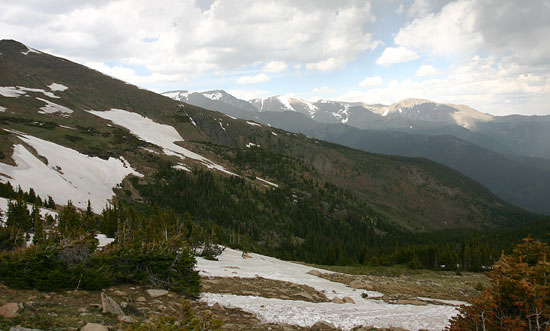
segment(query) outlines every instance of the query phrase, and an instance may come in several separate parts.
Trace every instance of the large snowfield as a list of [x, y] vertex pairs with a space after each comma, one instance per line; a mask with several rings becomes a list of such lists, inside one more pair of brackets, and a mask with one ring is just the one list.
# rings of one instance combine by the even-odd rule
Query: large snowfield
[[123, 127], [127, 129], [134, 135], [140, 139], [155, 145], [161, 147], [166, 155], [171, 155], [179, 157], [182, 159], [189, 158], [200, 162], [210, 169], [215, 169], [233, 175], [235, 174], [227, 170], [222, 166], [217, 164], [202, 156], [178, 145], [175, 142], [184, 140], [174, 127], [165, 124], [161, 124], [139, 114], [119, 109], [112, 109], [108, 111], [97, 111], [89, 110], [88, 112], [99, 117], [112, 121], [115, 124]]
[[10, 181], [14, 186], [20, 186], [25, 192], [32, 188], [42, 199], [52, 196], [56, 203], [64, 205], [70, 200], [77, 208], [85, 209], [89, 199], [95, 212], [100, 212], [114, 195], [113, 189], [127, 176], [131, 174], [141, 176], [123, 159], [110, 158], [106, 160], [96, 157], [91, 157], [69, 148], [25, 134], [17, 133], [18, 137], [27, 144], [36, 150], [37, 154], [46, 159], [47, 163], [33, 155], [25, 145], [15, 144], [12, 158], [17, 166], [0, 163], [0, 179], [4, 182]]
[[197, 268], [202, 276], [223, 277], [240, 277], [247, 278], [260, 277], [308, 285], [325, 294], [328, 298], [350, 296], [357, 304], [315, 303], [300, 301], [275, 299], [252, 296], [244, 296], [225, 294], [203, 293], [200, 300], [212, 305], [218, 302], [223, 306], [234, 308], [239, 308], [245, 311], [256, 314], [258, 318], [266, 322], [281, 323], [304, 326], [311, 326], [319, 321], [325, 321], [347, 330], [360, 325], [370, 325], [380, 328], [395, 326], [411, 330], [425, 329], [430, 330], [443, 330], [451, 317], [457, 314], [456, 307], [429, 304], [425, 306], [388, 304], [381, 300], [365, 299], [361, 297], [362, 293], [367, 292], [370, 299], [381, 295], [381, 293], [361, 290], [355, 290], [341, 283], [334, 282], [306, 273], [312, 270], [317, 270], [323, 273], [330, 272], [257, 254], [250, 254], [252, 258], [242, 259], [241, 252], [227, 248], [218, 258], [218, 261], [211, 261], [200, 258], [197, 259]]

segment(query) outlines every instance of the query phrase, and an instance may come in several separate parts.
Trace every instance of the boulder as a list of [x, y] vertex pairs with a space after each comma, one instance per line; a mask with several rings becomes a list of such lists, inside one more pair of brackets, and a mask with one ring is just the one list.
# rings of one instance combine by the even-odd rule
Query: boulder
[[311, 330], [335, 330], [336, 328], [333, 324], [323, 321], [317, 321], [311, 328]]
[[0, 316], [4, 317], [5, 318], [13, 318], [17, 316], [18, 315], [17, 313], [19, 309], [19, 305], [16, 303], [7, 303], [1, 306], [0, 307]]
[[319, 277], [323, 274], [320, 271], [316, 270], [311, 270], [306, 273], [312, 275]]
[[87, 323], [87, 324], [79, 330], [84, 331], [109, 331], [108, 327], [105, 326], [101, 324], [93, 323]]
[[220, 312], [225, 312], [225, 309], [220, 303], [216, 302], [212, 307], [212, 309]]
[[136, 302], [145, 302], [147, 301], [145, 297], [141, 296], [137, 298], [136, 297]]
[[428, 304], [425, 302], [413, 299], [401, 299], [396, 301], [396, 304], [406, 304], [411, 305], [424, 306]]
[[313, 297], [311, 295], [304, 291], [302, 291], [297, 293], [296, 292], [296, 296], [301, 297], [307, 300], [313, 300]]
[[120, 306], [116, 301], [109, 297], [103, 292], [101, 294], [101, 299], [103, 311], [103, 313], [111, 313], [117, 315], [124, 315], [124, 312]]
[[146, 291], [149, 296], [153, 298], [154, 298], [158, 297], [163, 296], [169, 293], [167, 290], [159, 289], [147, 289]]
[[345, 297], [343, 297], [342, 300], [346, 303], [350, 303], [355, 304], [355, 302], [351, 297], [347, 296]]
[[8, 330], [11, 331], [43, 331], [39, 329], [35, 329], [22, 327], [18, 325], [19, 326], [13, 327], [12, 327]]
[[119, 321], [127, 323], [136, 323], [137, 321], [133, 318], [129, 316], [125, 315], [120, 315], [118, 318]]
[[344, 300], [335, 296], [332, 300], [333, 303], [339, 304], [343, 304], [345, 303]]
[[374, 290], [373, 289], [372, 285], [371, 285], [360, 280], [356, 280], [358, 279], [351, 281], [348, 286], [355, 289], [362, 289], [370, 291]]
[[121, 296], [125, 296], [128, 295], [124, 292], [119, 290], [115, 290], [113, 293], [114, 295]]

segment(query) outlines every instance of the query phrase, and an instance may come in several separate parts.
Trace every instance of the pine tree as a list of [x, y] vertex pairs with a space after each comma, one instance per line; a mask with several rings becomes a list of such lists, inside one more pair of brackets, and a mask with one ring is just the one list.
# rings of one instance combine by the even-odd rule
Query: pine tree
[[34, 229], [33, 244], [38, 245], [40, 245], [45, 239], [44, 224], [37, 205], [35, 204], [33, 207], [32, 215], [33, 229]]

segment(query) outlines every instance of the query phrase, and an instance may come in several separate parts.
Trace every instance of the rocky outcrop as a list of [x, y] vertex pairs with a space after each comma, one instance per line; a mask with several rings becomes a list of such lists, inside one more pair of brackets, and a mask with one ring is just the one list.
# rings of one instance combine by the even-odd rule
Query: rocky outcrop
[[169, 291], [161, 289], [147, 289], [146, 292], [151, 298], [156, 298], [162, 296], [163, 296], [169, 293]]
[[124, 315], [124, 312], [118, 303], [103, 292], [101, 294], [101, 298], [103, 313], [111, 313], [117, 315]]
[[109, 331], [109, 329], [105, 326], [100, 324], [94, 323], [87, 323], [83, 328], [82, 326], [81, 331]]
[[0, 307], [0, 316], [4, 317], [5, 318], [13, 318], [17, 316], [18, 315], [17, 313], [19, 309], [19, 305], [16, 303], [7, 303], [1, 306]]
[[361, 280], [355, 279], [356, 280], [352, 280], [348, 285], [350, 287], [356, 289], [361, 289], [371, 291], [373, 290], [373, 286]]

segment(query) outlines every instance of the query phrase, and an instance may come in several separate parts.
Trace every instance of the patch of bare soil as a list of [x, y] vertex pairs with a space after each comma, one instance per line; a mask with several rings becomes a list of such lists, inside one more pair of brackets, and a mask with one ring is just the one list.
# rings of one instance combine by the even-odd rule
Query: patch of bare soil
[[252, 278], [236, 278], [214, 277], [203, 277], [201, 280], [202, 292], [234, 294], [246, 296], [246, 295], [289, 300], [298, 300], [317, 303], [322, 302], [330, 302], [330, 300], [322, 293], [309, 286], [282, 281], [268, 279], [260, 277]]
[[[437, 272], [439, 273], [428, 274], [389, 276], [357, 275], [351, 275], [340, 273], [322, 273], [319, 277], [348, 285], [354, 280], [358, 280], [369, 287], [368, 290], [380, 292], [384, 294], [384, 300], [391, 303], [396, 303], [397, 300], [411, 300], [419, 297], [423, 297], [436, 299], [465, 301], [473, 298], [480, 294], [480, 289], [489, 285], [489, 280], [485, 275], [476, 273], [469, 273], [462, 276], [458, 276], [453, 273]], [[429, 303], [437, 303], [435, 300]]]

